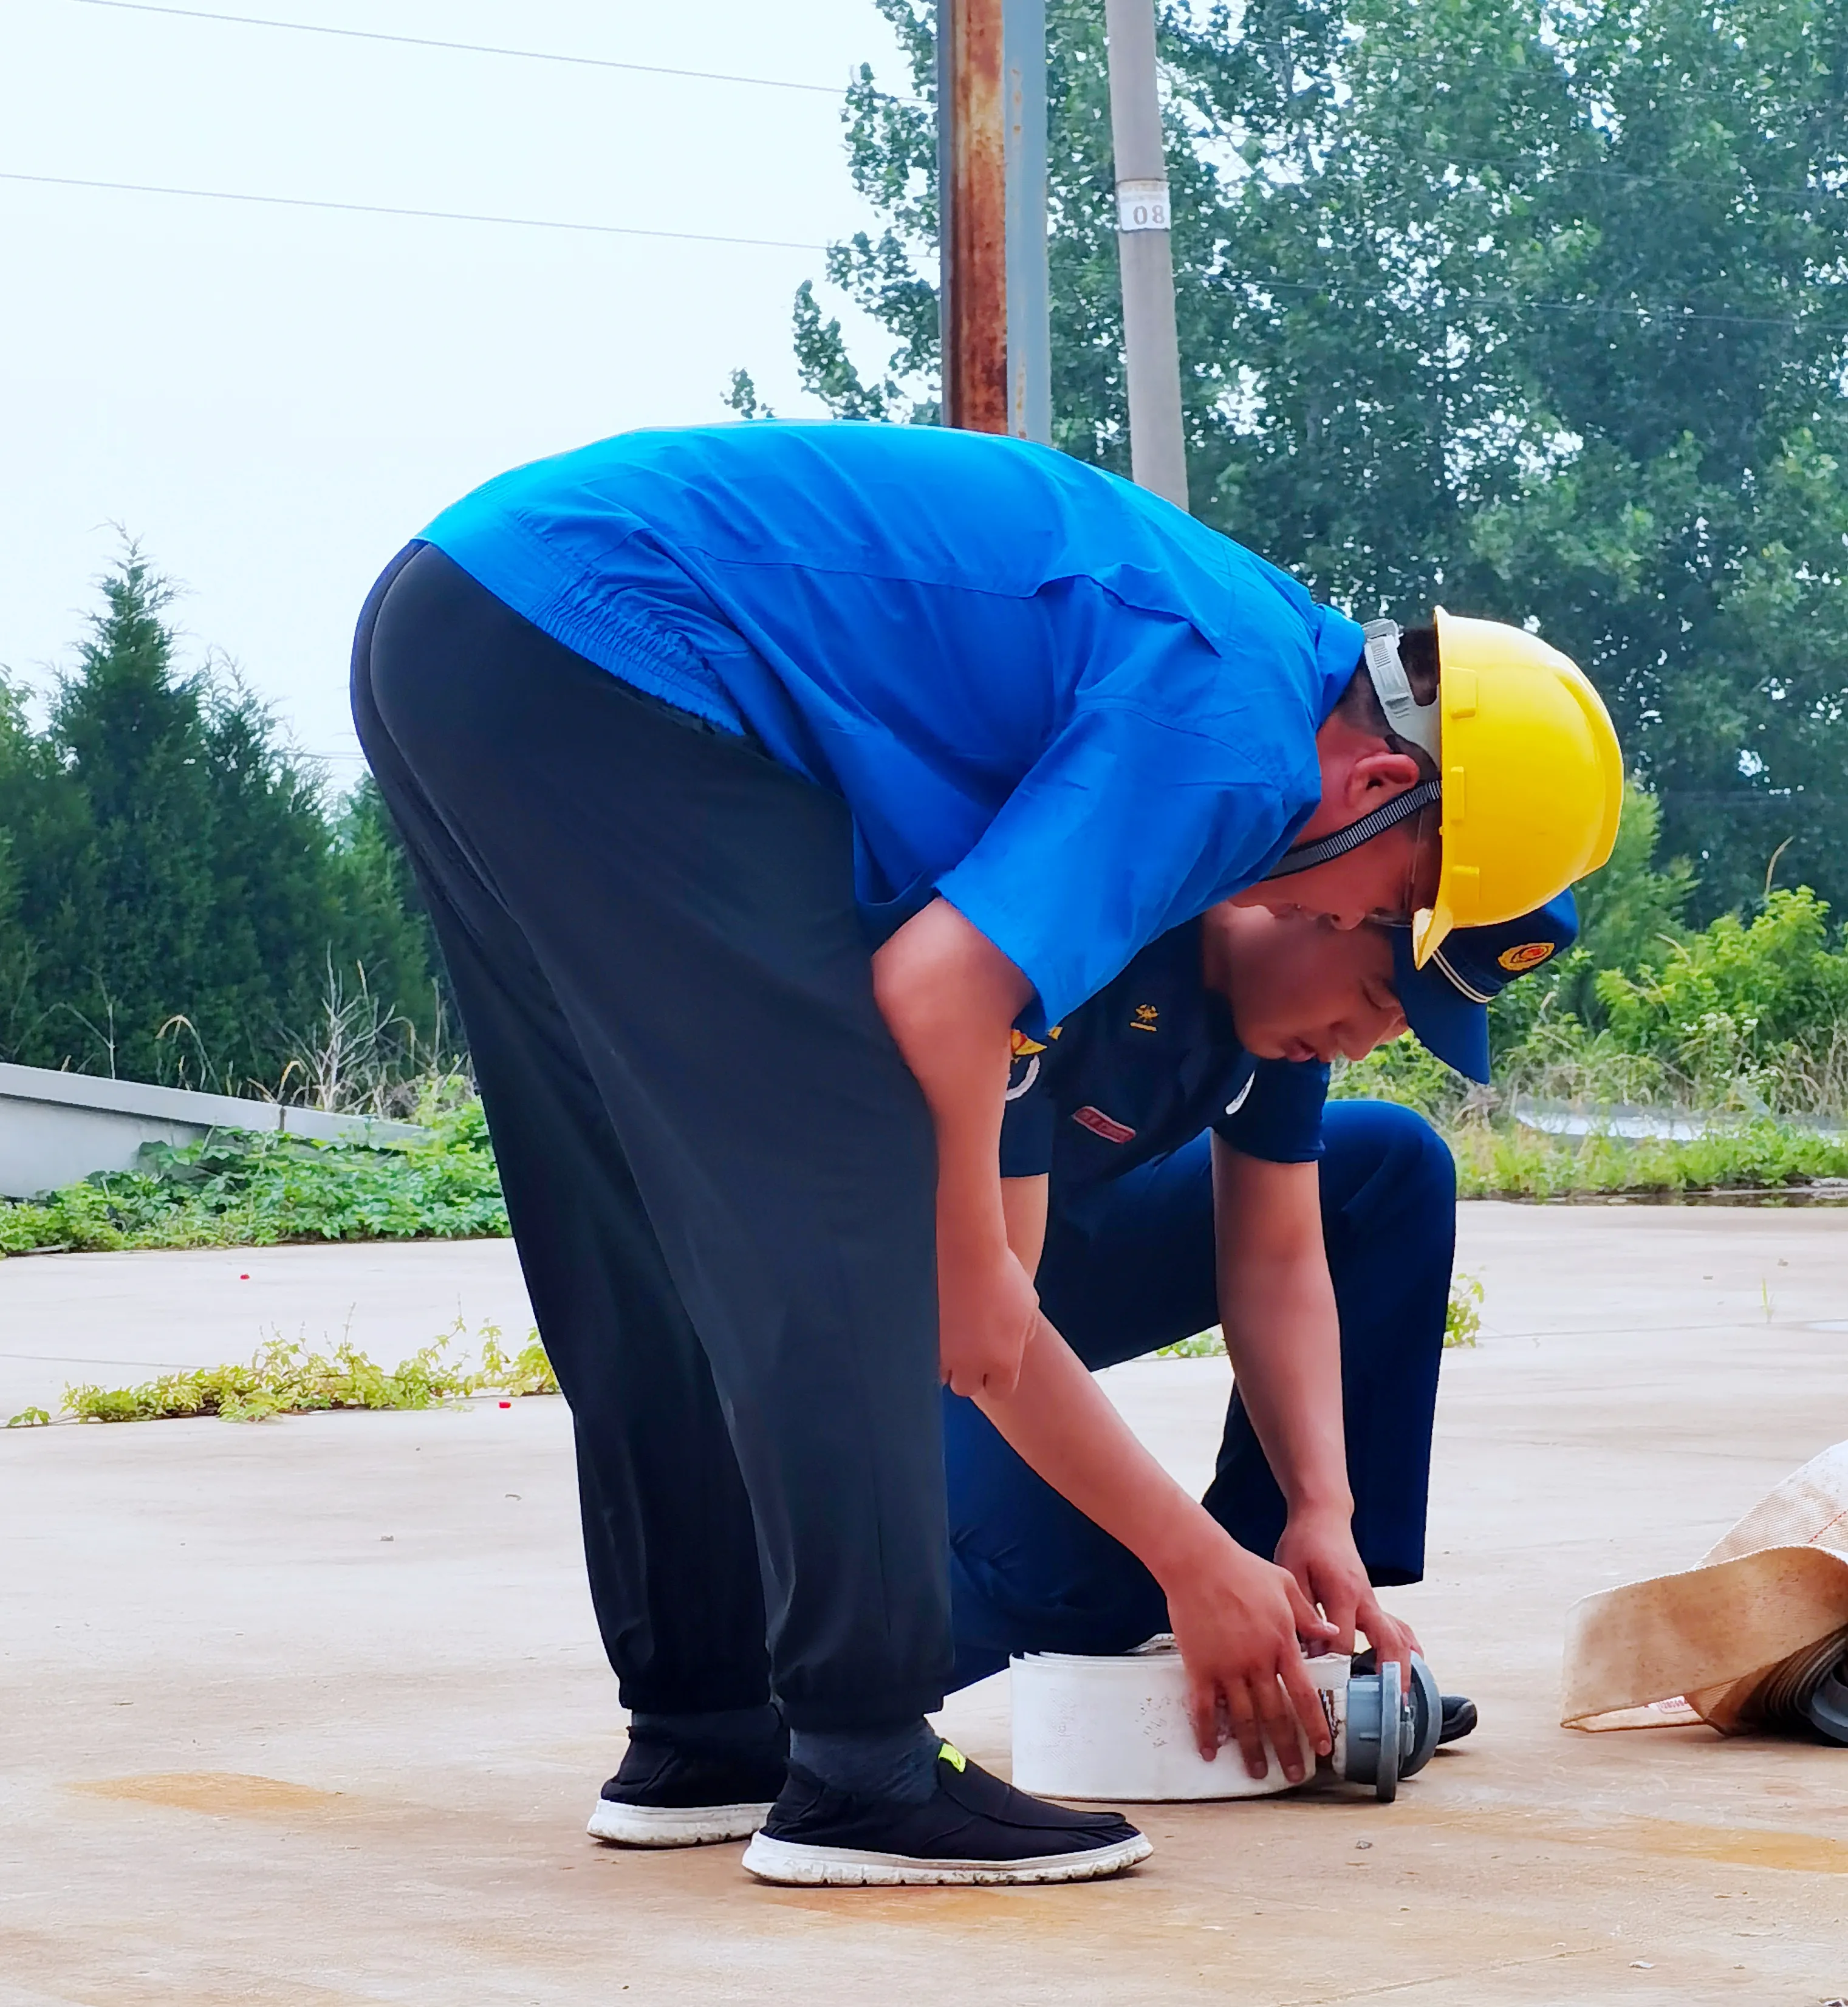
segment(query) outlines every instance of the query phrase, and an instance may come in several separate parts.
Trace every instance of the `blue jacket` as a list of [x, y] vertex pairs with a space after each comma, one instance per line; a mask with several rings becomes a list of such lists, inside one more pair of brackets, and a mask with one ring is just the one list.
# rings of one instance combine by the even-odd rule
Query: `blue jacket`
[[749, 730], [776, 759], [845, 798], [856, 829], [856, 894], [876, 940], [940, 891], [1027, 974], [1038, 1000], [1021, 1021], [1042, 1027], [1102, 987], [1148, 941], [1264, 874], [1320, 799], [1314, 735], [1358, 665], [1360, 630], [1269, 565], [1145, 491], [1046, 448], [944, 428], [755, 424], [626, 435], [506, 473], [438, 517], [423, 534], [517, 613], [612, 673], [732, 730]]

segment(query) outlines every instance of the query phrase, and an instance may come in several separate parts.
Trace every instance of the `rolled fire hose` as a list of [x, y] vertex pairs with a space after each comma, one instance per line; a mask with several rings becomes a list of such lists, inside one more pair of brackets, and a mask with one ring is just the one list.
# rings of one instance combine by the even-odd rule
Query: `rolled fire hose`
[[[1294, 1788], [1271, 1748], [1264, 1777], [1251, 1778], [1235, 1747], [1225, 1749], [1211, 1762], [1198, 1755], [1186, 1709], [1186, 1672], [1171, 1638], [1160, 1637], [1130, 1654], [1102, 1658], [1042, 1653], [1012, 1661], [1013, 1780], [1021, 1790], [1056, 1797], [1133, 1802], [1220, 1799], [1275, 1794]], [[1324, 1768], [1332, 1778], [1370, 1790], [1380, 1802], [1392, 1801], [1400, 1781], [1423, 1769], [1437, 1747], [1442, 1719], [1437, 1681], [1421, 1658], [1413, 1656], [1411, 1690], [1402, 1692], [1398, 1664], [1356, 1674], [1346, 1655], [1328, 1654], [1304, 1662], [1321, 1698], [1335, 1747]], [[1316, 1761], [1305, 1737], [1301, 1751], [1309, 1778], [1316, 1776]]]

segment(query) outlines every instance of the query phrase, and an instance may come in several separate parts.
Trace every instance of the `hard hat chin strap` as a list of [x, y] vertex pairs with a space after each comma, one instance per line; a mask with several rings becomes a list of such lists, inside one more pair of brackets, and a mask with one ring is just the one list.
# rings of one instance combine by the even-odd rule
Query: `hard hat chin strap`
[[1412, 690], [1398, 647], [1402, 630], [1394, 620], [1378, 619], [1364, 624], [1363, 661], [1389, 726], [1395, 734], [1427, 753], [1434, 765], [1441, 766], [1438, 704], [1420, 704]]
[[1343, 830], [1293, 848], [1265, 874], [1265, 882], [1293, 876], [1348, 855], [1374, 838], [1441, 799], [1442, 787], [1439, 780], [1423, 781]]

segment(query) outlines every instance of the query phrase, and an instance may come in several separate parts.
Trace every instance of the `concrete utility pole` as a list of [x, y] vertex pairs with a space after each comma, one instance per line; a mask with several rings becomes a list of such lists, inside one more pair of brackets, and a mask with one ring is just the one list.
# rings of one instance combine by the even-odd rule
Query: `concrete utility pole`
[[1166, 173], [1157, 80], [1154, 0], [1105, 0], [1133, 479], [1185, 509], [1188, 503]]
[[937, 0], [938, 137], [943, 422], [954, 426], [1049, 441], [1050, 434], [1049, 298], [1046, 238], [1046, 129], [1044, 0]]

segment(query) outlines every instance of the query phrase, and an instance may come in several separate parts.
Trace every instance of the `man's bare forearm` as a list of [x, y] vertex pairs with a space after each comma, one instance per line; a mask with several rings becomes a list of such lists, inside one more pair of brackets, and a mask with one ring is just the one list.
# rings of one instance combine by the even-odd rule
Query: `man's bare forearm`
[[1338, 1318], [1324, 1248], [1316, 1166], [1259, 1163], [1238, 1156], [1215, 1138], [1215, 1180], [1222, 1323], [1241, 1398], [1290, 1511], [1352, 1514], [1343, 1423]]
[[999, 1141], [1009, 1063], [1010, 1028], [1032, 992], [1020, 970], [947, 902], [938, 898], [898, 930], [873, 958], [876, 1000], [901, 1054], [923, 1092], [935, 1127], [938, 1155], [940, 1261], [995, 1259], [1007, 1247], [998, 1167]]
[[1012, 1387], [1032, 1333], [1038, 1303], [1028, 1276], [1010, 1250], [999, 1170], [999, 1148], [1010, 1057], [1010, 1028], [1032, 993], [1020, 969], [947, 902], [937, 899], [900, 929], [873, 958], [874, 995], [903, 1057], [919, 1081], [933, 1122], [937, 1159], [936, 1212], [941, 1360], [945, 1380], [961, 1395]]
[[978, 1396], [982, 1413], [1030, 1468], [1091, 1519], [1135, 1554], [1165, 1588], [1184, 1578], [1203, 1554], [1226, 1544], [1228, 1536], [1138, 1441], [1085, 1367], [1055, 1329], [1042, 1317], [1028, 1352], [1017, 1385], [1007, 1397]]

